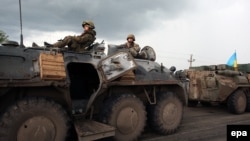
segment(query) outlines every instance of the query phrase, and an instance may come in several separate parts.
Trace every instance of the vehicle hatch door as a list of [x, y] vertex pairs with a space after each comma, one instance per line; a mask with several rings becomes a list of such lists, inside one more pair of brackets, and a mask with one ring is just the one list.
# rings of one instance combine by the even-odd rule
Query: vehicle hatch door
[[104, 81], [111, 81], [127, 73], [128, 71], [133, 70], [137, 67], [136, 63], [135, 63], [134, 59], [131, 55], [130, 53], [126, 52], [119, 52], [102, 60], [98, 66], [102, 73], [104, 77]]

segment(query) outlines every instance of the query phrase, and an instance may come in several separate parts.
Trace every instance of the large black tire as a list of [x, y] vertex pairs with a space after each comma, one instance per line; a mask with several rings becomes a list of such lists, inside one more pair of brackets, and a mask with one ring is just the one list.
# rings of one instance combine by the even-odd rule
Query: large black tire
[[242, 90], [238, 90], [236, 91], [232, 94], [229, 97], [227, 103], [228, 108], [229, 112], [233, 113], [234, 114], [241, 114], [245, 112], [247, 104], [247, 99], [245, 94]]
[[141, 100], [136, 97], [136, 96], [128, 94], [124, 94], [118, 96], [112, 97], [107, 100], [104, 105], [103, 110], [100, 117], [102, 122], [113, 126], [116, 128], [115, 136], [114, 139], [116, 140], [123, 141], [130, 141], [135, 140], [140, 136], [144, 129], [146, 122], [146, 114], [145, 107], [141, 101]]
[[175, 133], [178, 128], [182, 120], [183, 114], [183, 105], [179, 98], [176, 97], [173, 93], [169, 92], [167, 93], [159, 93], [157, 97], [157, 104], [153, 105], [150, 105], [148, 111], [149, 109], [148, 117], [149, 115], [149, 123], [154, 130], [163, 135]]
[[246, 112], [250, 112], [250, 96], [247, 96], [247, 103]]
[[250, 89], [245, 89], [244, 93], [246, 94], [247, 102], [246, 112], [250, 112]]
[[0, 120], [0, 140], [3, 141], [64, 141], [67, 137], [69, 126], [69, 119], [66, 113], [60, 105], [50, 100], [42, 98], [30, 98], [28, 99], [21, 100], [11, 106], [3, 115]]

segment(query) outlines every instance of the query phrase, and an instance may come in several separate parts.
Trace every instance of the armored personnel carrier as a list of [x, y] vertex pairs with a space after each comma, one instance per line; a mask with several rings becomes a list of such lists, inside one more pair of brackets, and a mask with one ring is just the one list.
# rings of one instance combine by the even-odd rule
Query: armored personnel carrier
[[196, 106], [199, 102], [203, 105], [207, 106], [214, 102], [216, 103], [227, 104], [229, 112], [236, 114], [241, 114], [246, 111], [250, 111], [250, 64], [239, 64], [237, 71], [233, 68], [223, 64], [221, 65], [203, 66], [197, 67], [193, 67], [186, 71], [186, 75], [190, 82], [189, 85], [188, 96], [188, 100], [189, 106]]
[[147, 59], [139, 59], [133, 58], [127, 50], [118, 49], [116, 45], [109, 45], [107, 54], [104, 53], [105, 43], [96, 43], [92, 45], [84, 53], [76, 53], [65, 49], [38, 47], [24, 47], [20, 46], [15, 42], [7, 42], [0, 45], [0, 135], [0, 140], [7, 141], [12, 141], [16, 140], [21, 141], [34, 140], [44, 141], [51, 140], [55, 141], [72, 140], [93, 140], [110, 137], [116, 140], [135, 140], [141, 135], [147, 122], [152, 129], [161, 134], [170, 134], [175, 132], [181, 123], [183, 111], [183, 107], [187, 102], [187, 96], [182, 84], [169, 69], [155, 62], [155, 54], [152, 47], [146, 47], [141, 51], [145, 51], [147, 55]]

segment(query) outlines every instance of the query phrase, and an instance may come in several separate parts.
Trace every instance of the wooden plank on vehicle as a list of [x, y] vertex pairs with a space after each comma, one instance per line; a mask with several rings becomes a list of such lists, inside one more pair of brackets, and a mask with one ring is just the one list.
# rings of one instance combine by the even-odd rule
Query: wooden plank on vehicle
[[47, 61], [43, 62], [43, 65], [47, 65], [60, 66], [65, 64], [62, 62], [54, 62], [50, 61]]
[[55, 71], [61, 71], [65, 68], [64, 67], [63, 65], [45, 65], [47, 64], [43, 65], [43, 70], [47, 70], [50, 71], [48, 70]]
[[59, 54], [51, 54], [41, 53], [39, 58], [40, 68], [40, 75], [41, 79], [48, 80], [64, 80], [66, 78], [66, 74], [64, 64], [63, 55], [58, 53]]
[[129, 71], [125, 74], [122, 76], [121, 76], [119, 80], [122, 81], [134, 81], [135, 79], [135, 75], [132, 69], [131, 71]]
[[41, 55], [43, 60], [57, 62], [63, 62], [64, 61], [63, 58], [62, 54], [57, 53], [59, 54], [48, 54], [42, 53], [39, 55]]
[[46, 76], [44, 75], [50, 76], [48, 75], [53, 76], [60, 76], [65, 77], [65, 72], [54, 70], [43, 70], [43, 75]]

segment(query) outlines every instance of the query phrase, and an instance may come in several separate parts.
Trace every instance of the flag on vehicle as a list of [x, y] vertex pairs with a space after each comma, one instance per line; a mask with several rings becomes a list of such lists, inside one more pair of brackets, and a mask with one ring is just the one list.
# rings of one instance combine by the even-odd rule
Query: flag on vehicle
[[236, 50], [229, 59], [227, 63], [228, 66], [233, 66], [231, 67], [237, 68], [237, 63]]

